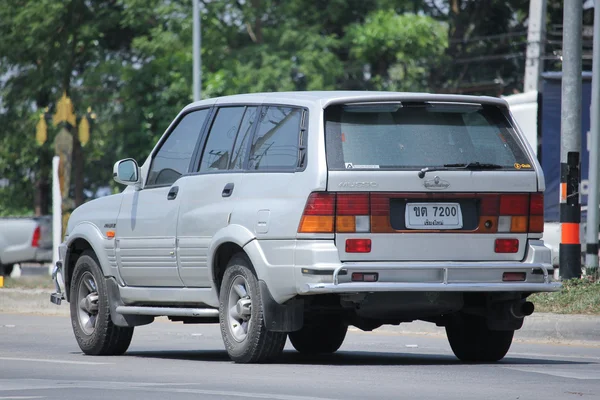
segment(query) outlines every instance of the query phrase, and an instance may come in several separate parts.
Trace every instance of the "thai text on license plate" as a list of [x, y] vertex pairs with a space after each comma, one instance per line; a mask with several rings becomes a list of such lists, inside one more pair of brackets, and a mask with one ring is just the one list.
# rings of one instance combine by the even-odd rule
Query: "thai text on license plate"
[[407, 203], [406, 207], [405, 218], [406, 229], [462, 229], [463, 223], [461, 209], [459, 203]]

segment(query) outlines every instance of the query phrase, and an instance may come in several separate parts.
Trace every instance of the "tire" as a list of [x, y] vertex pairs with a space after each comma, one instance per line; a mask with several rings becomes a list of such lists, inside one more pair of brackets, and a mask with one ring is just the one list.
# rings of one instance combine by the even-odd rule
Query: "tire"
[[453, 351], [457, 358], [464, 362], [495, 362], [501, 360], [507, 353], [512, 343], [514, 330], [499, 331], [491, 330], [487, 327], [487, 322], [485, 317], [461, 314], [451, 320], [446, 326], [446, 331], [449, 343]]
[[333, 316], [323, 316], [307, 323], [298, 331], [289, 333], [289, 337], [290, 341], [296, 350], [303, 354], [330, 354], [336, 352], [342, 344], [345, 338], [349, 326], [343, 322], [340, 318]]
[[126, 352], [130, 344], [134, 329], [133, 327], [118, 327], [111, 320], [109, 302], [106, 283], [95, 254], [90, 251], [86, 251], [78, 259], [74, 269], [70, 287], [70, 302], [71, 322], [76, 340], [81, 350], [88, 355], [120, 355]]
[[0, 263], [0, 275], [6, 277], [10, 277], [14, 267], [14, 264], [6, 265], [1, 265]]
[[287, 338], [287, 333], [268, 331], [264, 323], [262, 301], [257, 278], [255, 274], [251, 263], [244, 253], [237, 253], [229, 262], [222, 281], [220, 292], [219, 316], [222, 338], [229, 357], [236, 363], [258, 363], [271, 361], [281, 354]]

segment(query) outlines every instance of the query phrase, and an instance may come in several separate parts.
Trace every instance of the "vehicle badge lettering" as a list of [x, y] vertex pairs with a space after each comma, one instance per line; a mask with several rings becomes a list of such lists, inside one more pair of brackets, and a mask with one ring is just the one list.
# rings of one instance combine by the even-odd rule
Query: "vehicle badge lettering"
[[439, 176], [435, 176], [433, 179], [424, 181], [423, 185], [424, 185], [425, 188], [432, 190], [440, 190], [447, 189], [450, 185], [449, 181], [441, 180]]
[[378, 186], [377, 182], [372, 182], [367, 181], [363, 182], [340, 182], [337, 187], [344, 188], [357, 188], [355, 189], [364, 188], [374, 188]]

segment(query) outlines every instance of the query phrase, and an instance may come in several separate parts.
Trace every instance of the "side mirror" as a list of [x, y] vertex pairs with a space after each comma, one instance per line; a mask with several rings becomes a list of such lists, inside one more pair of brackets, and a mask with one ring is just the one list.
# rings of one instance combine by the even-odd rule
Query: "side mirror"
[[134, 185], [138, 191], [141, 187], [140, 170], [137, 163], [134, 159], [128, 158], [130, 159], [126, 159], [118, 161], [114, 164], [113, 173], [113, 177], [116, 182], [130, 186], [130, 185]]

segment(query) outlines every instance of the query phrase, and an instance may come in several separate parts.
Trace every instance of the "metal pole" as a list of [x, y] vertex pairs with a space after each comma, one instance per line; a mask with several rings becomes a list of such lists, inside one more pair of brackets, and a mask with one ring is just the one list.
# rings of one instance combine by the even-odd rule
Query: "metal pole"
[[59, 172], [60, 156], [54, 156], [52, 160], [52, 250], [53, 248], [52, 257], [52, 264], [49, 268], [49, 274], [51, 274], [54, 266], [59, 258], [58, 246], [62, 241], [62, 199], [59, 176]]
[[600, 161], [599, 155], [600, 149], [600, 4], [596, 4], [594, 9], [593, 44], [593, 59], [591, 109], [591, 117], [589, 167], [589, 187], [587, 219], [586, 242], [586, 267], [590, 269], [591, 274], [596, 274], [598, 269], [598, 256], [599, 248], [598, 241], [599, 219]]
[[546, 12], [547, 0], [530, 0], [528, 24], [528, 30], [525, 73], [524, 92], [535, 91], [539, 91], [539, 82], [541, 74], [543, 71], [543, 62], [541, 62], [541, 57], [544, 49]]
[[581, 82], [582, 60], [582, 6], [580, 1], [565, 1], [563, 19], [563, 39], [561, 119], [561, 174], [560, 207], [561, 239], [559, 261], [560, 275], [564, 280], [581, 276], [581, 247], [579, 234], [581, 214], [579, 199], [580, 175], [581, 127], [581, 114], [582, 86]]
[[199, 6], [199, 0], [192, 0], [193, 4], [193, 97], [194, 101], [199, 101], [201, 98], [201, 55], [200, 51], [201, 47], [201, 26]]

